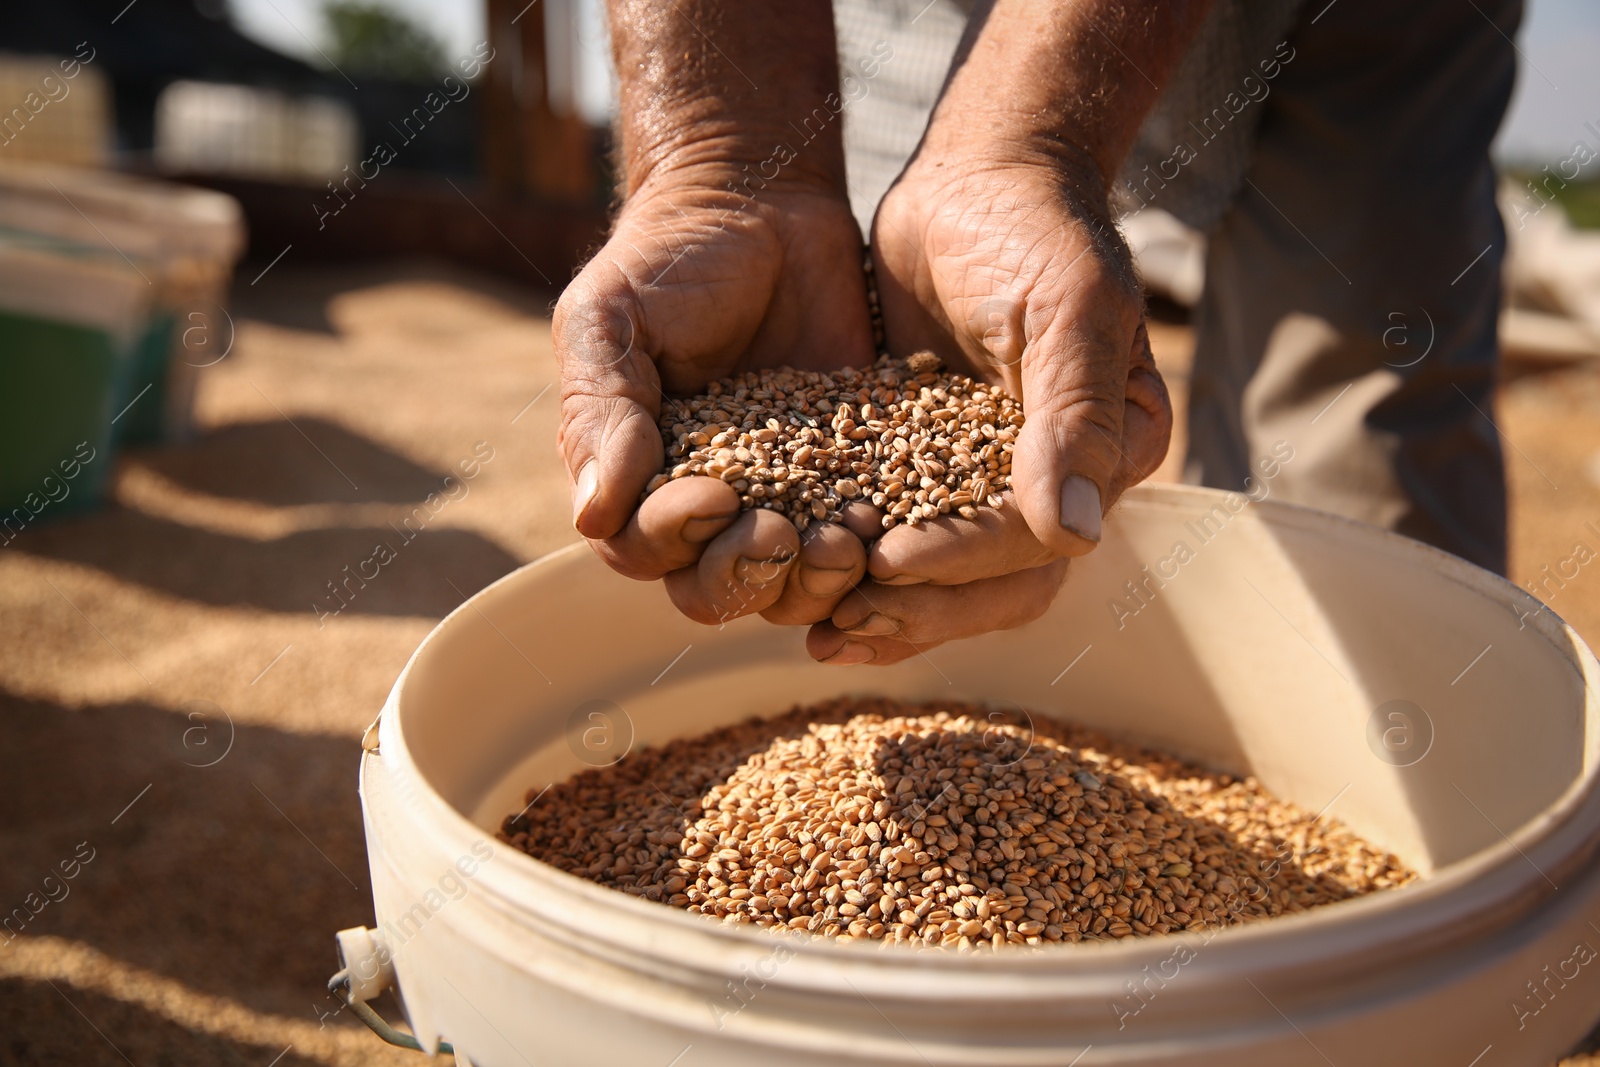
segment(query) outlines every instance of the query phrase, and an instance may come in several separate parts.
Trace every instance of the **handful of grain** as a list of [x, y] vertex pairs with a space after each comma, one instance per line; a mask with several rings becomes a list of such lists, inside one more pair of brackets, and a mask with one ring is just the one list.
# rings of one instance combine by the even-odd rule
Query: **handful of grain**
[[919, 522], [953, 512], [973, 519], [979, 506], [999, 507], [1010, 477], [1012, 448], [1024, 420], [1019, 402], [996, 388], [963, 375], [941, 372], [939, 358], [925, 351], [903, 361], [884, 356], [868, 370], [802, 371], [785, 368], [750, 372], [711, 383], [703, 395], [663, 404], [660, 422], [668, 466], [647, 485], [646, 495], [677, 478], [699, 475], [721, 478], [739, 491], [742, 508], [777, 509], [803, 531], [812, 521], [840, 522], [847, 504], [868, 504], [881, 510], [883, 527]]
[[613, 767], [584, 772], [542, 794], [527, 792], [530, 808], [504, 820], [501, 839], [559, 868], [627, 893], [729, 921], [805, 930], [822, 935], [963, 947], [1105, 939], [1226, 925], [1294, 912], [1407, 882], [1415, 877], [1398, 859], [1266, 792], [1255, 780], [1220, 775], [1071, 726], [952, 703], [911, 706], [884, 699], [845, 699], [633, 753]]

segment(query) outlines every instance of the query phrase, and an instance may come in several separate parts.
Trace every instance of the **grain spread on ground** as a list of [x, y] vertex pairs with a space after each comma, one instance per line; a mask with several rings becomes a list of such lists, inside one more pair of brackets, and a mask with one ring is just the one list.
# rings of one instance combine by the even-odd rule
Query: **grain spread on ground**
[[776, 509], [803, 531], [812, 521], [842, 522], [842, 509], [854, 503], [878, 508], [885, 528], [953, 513], [974, 519], [978, 507], [999, 507], [1010, 478], [1012, 449], [1023, 422], [1021, 404], [994, 386], [943, 370], [937, 357], [925, 351], [902, 361], [885, 356], [867, 370], [802, 371], [785, 368], [750, 372], [711, 383], [703, 395], [663, 402], [660, 421], [667, 467], [647, 485], [646, 496], [676, 478], [700, 475], [721, 478], [739, 492], [742, 507]]
[[1275, 798], [1254, 780], [1219, 774], [1044, 717], [947, 702], [918, 706], [880, 699], [845, 698], [634, 753], [610, 768], [586, 771], [543, 792], [529, 790], [530, 808], [503, 821], [501, 839], [558, 868], [633, 895], [721, 919], [851, 938], [969, 947], [1118, 938], [1231, 924], [1296, 912], [1405, 883], [1416, 876], [1395, 857], [1365, 842], [1337, 823]]

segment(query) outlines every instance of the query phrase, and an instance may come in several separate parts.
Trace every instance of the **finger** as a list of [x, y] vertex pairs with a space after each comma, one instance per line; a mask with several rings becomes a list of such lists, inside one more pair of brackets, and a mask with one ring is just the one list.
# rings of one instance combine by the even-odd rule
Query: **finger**
[[729, 528], [711, 541], [698, 563], [672, 572], [663, 579], [670, 598], [683, 614], [701, 623], [718, 624], [771, 607], [782, 596], [790, 567], [798, 555], [799, 538], [792, 524], [778, 513], [763, 508], [745, 512]]
[[957, 585], [1041, 566], [1056, 558], [1054, 553], [1039, 542], [1027, 521], [1016, 506], [1013, 493], [1005, 493], [1002, 508], [979, 507], [973, 520], [949, 514], [916, 525], [902, 524], [886, 531], [868, 551], [868, 573], [874, 581], [886, 585], [905, 585], [925, 582], [942, 585]]
[[1141, 310], [1138, 297], [1112, 268], [1097, 262], [1081, 262], [1070, 292], [1032, 291], [1029, 317], [1044, 320], [1022, 356], [1021, 375], [1027, 417], [1014, 449], [1011, 484], [1021, 510], [1039, 541], [1059, 555], [1076, 556], [1092, 550], [1101, 538], [1102, 518], [1119, 488], [1117, 472], [1126, 462], [1122, 448], [1126, 382]]
[[657, 368], [644, 350], [636, 304], [625, 280], [611, 263], [597, 259], [572, 283], [558, 302], [553, 321], [554, 346], [561, 373], [561, 422], [559, 440], [572, 488], [574, 527], [588, 539], [611, 538], [626, 525], [648, 480], [662, 468], [663, 448], [657, 421], [661, 396]]
[[867, 583], [845, 597], [830, 619], [813, 626], [807, 637], [807, 652], [819, 661], [838, 664], [871, 663], [887, 666], [951, 640], [1019, 626], [1041, 616], [1053, 600], [1066, 572], [1067, 560], [1059, 559], [1040, 567], [956, 586], [918, 585], [896, 587]]
[[882, 522], [884, 515], [883, 511], [869, 503], [858, 500], [846, 504], [842, 510], [842, 524], [863, 543], [871, 543], [884, 533]]
[[813, 523], [800, 537], [799, 557], [791, 568], [784, 590], [778, 600], [762, 613], [767, 620], [782, 624], [810, 624], [828, 618], [842, 598], [860, 581], [866, 570], [867, 551], [861, 540], [842, 525], [831, 523]]
[[697, 562], [708, 543], [737, 520], [741, 505], [737, 491], [720, 479], [695, 476], [675, 479], [647, 496], [621, 531], [607, 540], [591, 542], [596, 552], [616, 571], [634, 579], [650, 581]]
[[1165, 458], [1170, 444], [1173, 424], [1173, 414], [1169, 393], [1153, 357], [1145, 324], [1140, 324], [1135, 340], [1134, 360], [1127, 380], [1123, 427], [1123, 444], [1124, 464], [1119, 470], [1113, 499], [1130, 486], [1146, 479], [1158, 469]]
[[[892, 528], [873, 544], [868, 556], [868, 573], [874, 581], [891, 586], [916, 583], [959, 584], [1039, 566], [1054, 558], [1053, 552], [1040, 543], [1018, 507], [1012, 506], [999, 509], [980, 507], [976, 519], [946, 516], [914, 526], [903, 524]], [[1155, 367], [1144, 325], [1136, 332], [1134, 360], [1126, 390], [1123, 452], [1113, 479], [1112, 500], [1127, 488], [1152, 474], [1164, 458], [1171, 432], [1171, 408], [1165, 384]], [[1014, 493], [1005, 494], [1006, 504], [1014, 503]]]

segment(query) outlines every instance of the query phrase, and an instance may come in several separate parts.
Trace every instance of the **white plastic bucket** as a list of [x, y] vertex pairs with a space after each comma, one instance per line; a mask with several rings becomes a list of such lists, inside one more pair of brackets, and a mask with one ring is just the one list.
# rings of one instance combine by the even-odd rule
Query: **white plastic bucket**
[[[410, 1023], [425, 1046], [442, 1037], [479, 1067], [527, 1064], [914, 1064], [1459, 1065], [1552, 1064], [1600, 1014], [1600, 835], [1594, 657], [1568, 627], [1513, 585], [1432, 548], [1321, 513], [1193, 488], [1149, 487], [1132, 492], [1110, 520], [1104, 545], [1073, 567], [1055, 607], [1031, 626], [944, 647], [891, 668], [828, 668], [806, 658], [800, 632], [748, 618], [716, 629], [681, 620], [659, 587], [615, 577], [581, 545], [534, 562], [478, 594], [435, 628], [406, 667], [368, 740], [361, 778], [381, 956], [391, 957]], [[1311, 811], [1324, 809], [1426, 874], [1404, 889], [1220, 932], [974, 954], [834, 942], [724, 925], [592, 885], [493, 841], [501, 817], [522, 807], [522, 792], [641, 746], [848, 691], [1009, 703], [1114, 731], [1261, 781]], [[348, 961], [368, 996], [389, 976], [366, 959]]]

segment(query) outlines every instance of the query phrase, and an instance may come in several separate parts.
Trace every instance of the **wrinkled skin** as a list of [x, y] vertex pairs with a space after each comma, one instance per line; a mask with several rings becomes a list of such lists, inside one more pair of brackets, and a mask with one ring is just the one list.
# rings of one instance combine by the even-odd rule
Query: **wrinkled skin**
[[[561, 445], [575, 490], [575, 525], [610, 566], [641, 581], [663, 578], [676, 605], [690, 617], [711, 624], [759, 611], [785, 624], [824, 620], [865, 571], [865, 549], [861, 540], [840, 526], [814, 527], [802, 536], [774, 512], [758, 511], [739, 516], [737, 493], [716, 478], [678, 479], [639, 503], [645, 484], [662, 468], [663, 448], [656, 420], [668, 397], [694, 394], [714, 379], [754, 368], [785, 365], [816, 369], [869, 365], [873, 356], [858, 229], [842, 197], [808, 183], [764, 189], [754, 199], [727, 191], [732, 171], [699, 166], [674, 173], [630, 196], [610, 240], [565, 291], [556, 308], [554, 330], [562, 377]], [[596, 489], [586, 505], [581, 498], [584, 467], [593, 460]]]
[[1081, 193], [1099, 186], [1086, 169], [1077, 182], [1059, 165], [918, 160], [884, 199], [873, 228], [875, 266], [890, 350], [903, 353], [930, 347], [951, 366], [994, 381], [1022, 399], [1028, 417], [1014, 454], [1011, 491], [999, 511], [984, 509], [974, 521], [950, 515], [918, 526], [897, 526], [871, 545], [867, 581], [807, 637], [812, 656], [831, 662], [893, 663], [945, 641], [1019, 625], [1041, 615], [1057, 593], [1069, 558], [1092, 550], [1096, 541], [1061, 525], [1060, 485], [1069, 474], [1083, 474], [1101, 488], [1102, 509], [1160, 465], [1172, 432], [1170, 400], [1152, 358], [1142, 319], [1142, 299], [1123, 243], [1107, 220], [1103, 197]]
[[[563, 378], [562, 445], [576, 493], [575, 524], [608, 563], [631, 578], [663, 578], [674, 603], [689, 617], [712, 624], [757, 612], [775, 623], [813, 624], [806, 643], [812, 656], [831, 663], [893, 663], [954, 638], [1020, 625], [1043, 612], [1058, 590], [1068, 558], [1092, 550], [1096, 539], [1060, 526], [1060, 482], [1069, 473], [1084, 474], [1100, 488], [1103, 507], [1160, 464], [1171, 431], [1170, 405], [1141, 325], [1142, 302], [1123, 246], [1105, 217], [1098, 179], [1070, 178], [1057, 165], [966, 166], [915, 161], [882, 204], [874, 229], [874, 256], [890, 352], [934, 349], [953, 367], [995, 381], [1022, 398], [1028, 413], [1005, 506], [968, 521], [955, 516], [879, 534], [877, 516], [856, 507], [845, 526], [816, 524], [799, 536], [784, 518], [761, 509], [740, 516], [735, 491], [710, 477], [678, 479], [638, 504], [639, 493], [664, 459], [656, 420], [666, 396], [694, 393], [711, 380], [746, 369], [784, 365], [815, 369], [866, 365], [873, 358], [857, 232], [843, 197], [815, 187], [764, 191], [753, 200], [724, 192], [721, 173], [682, 175], [629, 199], [611, 239], [563, 294], [554, 321]], [[593, 459], [597, 488], [585, 503], [583, 470]]]

